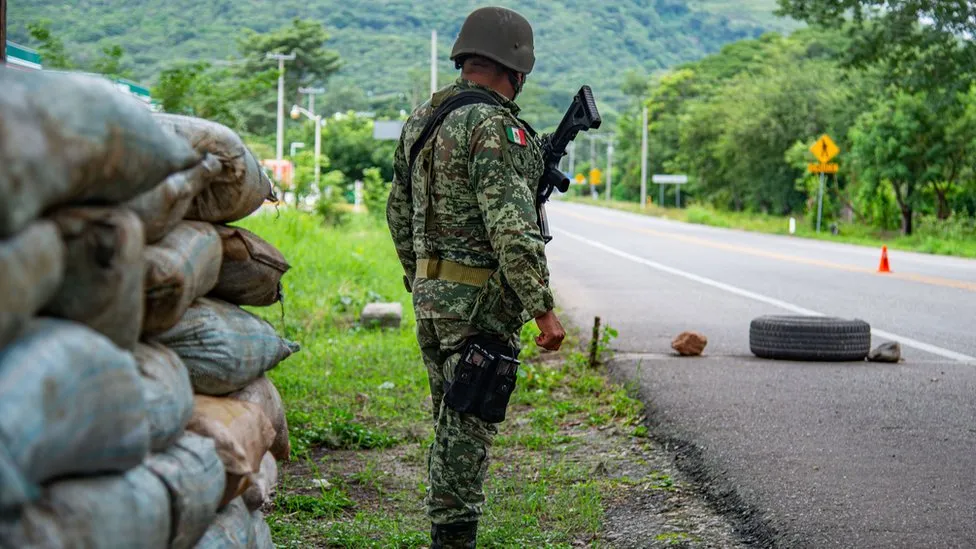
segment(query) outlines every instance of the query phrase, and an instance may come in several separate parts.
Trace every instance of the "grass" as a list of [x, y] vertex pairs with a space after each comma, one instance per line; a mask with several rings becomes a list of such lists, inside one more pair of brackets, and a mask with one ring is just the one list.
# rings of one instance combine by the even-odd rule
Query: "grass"
[[[828, 223], [823, 227], [821, 233], [817, 233], [809, 220], [798, 216], [795, 236], [813, 239], [877, 247], [884, 245], [892, 249], [942, 255], [976, 258], [976, 234], [969, 229], [955, 227], [951, 223], [938, 225], [921, 223], [912, 236], [904, 236], [896, 232], [886, 232], [861, 225], [844, 223], [839, 225], [839, 234], [835, 235], [830, 232]], [[687, 208], [665, 208], [652, 204], [643, 210], [635, 202], [595, 200], [589, 198], [567, 197], [569, 201], [583, 203], [683, 222], [763, 233], [785, 235], [789, 234], [789, 217], [753, 213], [720, 211], [709, 207], [695, 205]]]
[[[250, 309], [273, 323], [284, 336], [299, 342], [303, 350], [269, 373], [285, 401], [293, 448], [290, 461], [282, 466], [277, 496], [267, 516], [277, 547], [422, 547], [429, 543], [429, 526], [423, 513], [426, 449], [432, 435], [426, 374], [415, 339], [410, 296], [403, 290], [400, 267], [384, 225], [363, 215], [352, 216], [341, 228], [325, 228], [314, 215], [284, 209], [255, 215], [240, 223], [278, 247], [293, 265], [285, 278], [285, 308]], [[587, 357], [571, 342], [566, 352], [541, 354], [530, 340], [537, 334], [531, 325], [522, 334], [525, 349], [518, 387], [493, 449], [486, 490], [489, 497], [478, 547], [547, 547], [600, 546], [607, 506], [634, 499], [626, 495], [643, 484], [667, 491], [670, 482], [649, 469], [642, 481], [606, 474], [605, 461], [622, 448], [644, 443], [647, 430], [641, 423], [642, 406], [623, 388], [610, 383], [601, 368], [589, 368]], [[398, 301], [405, 307], [402, 329], [376, 330], [357, 326], [357, 314], [368, 301]], [[614, 332], [608, 328], [600, 343], [603, 356]]]

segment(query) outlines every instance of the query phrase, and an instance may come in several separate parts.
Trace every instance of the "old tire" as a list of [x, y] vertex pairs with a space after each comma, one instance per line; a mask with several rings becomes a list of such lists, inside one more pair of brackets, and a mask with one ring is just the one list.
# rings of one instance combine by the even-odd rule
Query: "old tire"
[[870, 351], [871, 337], [869, 324], [863, 321], [828, 317], [802, 316], [763, 316], [753, 320], [750, 327], [750, 346], [752, 353], [761, 358], [785, 360], [834, 362], [855, 361], [863, 361]]

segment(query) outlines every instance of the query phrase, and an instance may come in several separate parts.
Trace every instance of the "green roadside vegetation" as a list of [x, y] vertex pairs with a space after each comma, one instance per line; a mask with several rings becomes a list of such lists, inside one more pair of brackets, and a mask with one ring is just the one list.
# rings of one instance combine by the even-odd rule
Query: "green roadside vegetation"
[[[897, 232], [906, 238], [890, 239], [895, 247], [970, 256], [976, 236], [976, 43], [964, 36], [976, 32], [976, 7], [945, 11], [944, 2], [930, 0], [908, 3], [890, 3], [873, 0], [778, 0], [782, 12], [811, 25], [788, 35], [773, 33], [727, 45], [717, 53], [677, 66], [644, 81], [628, 81], [626, 91], [633, 103], [617, 122], [612, 195], [617, 201], [640, 201], [643, 110], [648, 110], [648, 174], [686, 174], [690, 181], [681, 188], [682, 205], [698, 207], [672, 215], [717, 225], [784, 231], [788, 215], [800, 219], [800, 233], [808, 236], [818, 211], [819, 177], [807, 170], [816, 159], [809, 149], [825, 133], [839, 145], [840, 154], [830, 159], [838, 171], [826, 178], [823, 195], [823, 226], [839, 225], [843, 240], [874, 244]], [[593, 157], [578, 146], [574, 173], [588, 174], [592, 165], [604, 169], [606, 145], [599, 143]], [[667, 185], [660, 205], [675, 204], [675, 186]], [[652, 200], [659, 201], [655, 185]]]
[[[429, 542], [429, 526], [423, 514], [425, 452], [432, 435], [426, 373], [414, 337], [414, 321], [408, 295], [402, 287], [401, 270], [382, 220], [363, 214], [348, 214], [338, 226], [326, 226], [319, 216], [286, 208], [261, 212], [240, 223], [280, 248], [293, 266], [286, 276], [284, 308], [252, 309], [302, 345], [302, 351], [269, 373], [284, 398], [293, 448], [290, 462], [283, 464], [278, 491], [268, 518], [278, 547], [421, 547]], [[544, 547], [601, 546], [606, 509], [627, 503], [641, 485], [662, 493], [673, 489], [674, 483], [666, 474], [637, 465], [627, 474], [607, 475], [607, 463], [625, 462], [620, 449], [649, 444], [642, 421], [642, 406], [622, 388], [609, 382], [602, 367], [589, 368], [587, 356], [574, 341], [558, 354], [540, 354], [531, 342], [535, 334], [531, 325], [524, 332], [523, 366], [509, 415], [496, 441], [486, 491], [489, 498], [479, 547]], [[376, 330], [357, 325], [358, 311], [370, 301], [398, 301], [405, 307], [402, 329]], [[614, 331], [603, 331], [598, 355], [605, 357]]]
[[[939, 223], [929, 219], [919, 224], [911, 236], [906, 236], [897, 231], [886, 231], [854, 223], [837, 223], [838, 234], [833, 234], [826, 223], [818, 234], [815, 229], [815, 217], [801, 216], [796, 218], [796, 237], [877, 247], [886, 246], [891, 249], [970, 258], [976, 258], [976, 241], [969, 227], [951, 223]], [[575, 202], [694, 224], [772, 234], [789, 235], [789, 216], [780, 216], [742, 212], [725, 211], [704, 205], [694, 205], [687, 208], [664, 208], [650, 203], [643, 211], [638, 203], [618, 200], [608, 201], [582, 197], [567, 197], [568, 201]]]
[[[209, 94], [202, 81], [217, 83], [214, 95], [235, 91], [222, 83], [234, 79], [247, 80], [255, 71], [276, 68], [276, 62], [262, 59], [268, 43], [253, 34], [270, 35], [292, 27], [295, 18], [303, 22], [302, 37], [281, 45], [298, 50], [302, 62], [286, 64], [287, 97], [294, 102], [298, 85], [323, 86], [326, 92], [316, 100], [327, 112], [370, 111], [394, 115], [401, 109], [410, 110], [426, 98], [429, 87], [428, 67], [431, 30], [439, 32], [439, 80], [446, 83], [457, 74], [447, 56], [463, 18], [477, 5], [467, 0], [425, 0], [381, 2], [347, 2], [340, 0], [258, 0], [247, 2], [193, 2], [181, 0], [148, 6], [144, 0], [114, 0], [110, 2], [64, 2], [57, 0], [34, 0], [10, 3], [10, 37], [15, 41], [40, 49], [45, 56], [58, 51], [28, 29], [30, 25], [45, 25], [65, 46], [77, 65], [89, 68], [107, 47], [123, 47], [122, 68], [147, 85], [163, 85], [164, 76], [184, 67], [199, 77], [201, 94]], [[622, 0], [582, 4], [565, 0], [503, 0], [498, 3], [520, 10], [534, 25], [540, 60], [521, 101], [528, 121], [539, 129], [555, 125], [581, 83], [593, 86], [606, 120], [625, 105], [620, 87], [626, 68], [643, 75], [701, 57], [729, 42], [796, 25], [772, 15], [776, 0], [751, 0], [740, 9], [729, 9], [728, 1]], [[255, 134], [274, 135], [274, 81], [270, 85], [237, 95], [237, 106]], [[339, 53], [343, 63], [305, 82], [308, 38], [317, 38], [312, 24], [328, 28], [328, 48]], [[50, 56], [52, 64], [63, 58]]]

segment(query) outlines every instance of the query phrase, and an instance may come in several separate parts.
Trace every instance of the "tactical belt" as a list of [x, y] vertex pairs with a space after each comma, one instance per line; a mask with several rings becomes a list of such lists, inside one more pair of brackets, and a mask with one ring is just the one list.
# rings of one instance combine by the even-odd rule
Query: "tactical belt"
[[452, 261], [435, 258], [420, 258], [417, 263], [416, 278], [443, 280], [473, 286], [482, 286], [494, 273], [493, 269], [466, 266]]

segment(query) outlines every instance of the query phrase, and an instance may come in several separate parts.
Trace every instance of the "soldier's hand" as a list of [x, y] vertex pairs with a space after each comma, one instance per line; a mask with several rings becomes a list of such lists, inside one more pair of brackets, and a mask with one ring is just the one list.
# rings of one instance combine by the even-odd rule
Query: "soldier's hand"
[[538, 346], [550, 351], [557, 351], [561, 346], [566, 334], [559, 320], [553, 311], [548, 312], [536, 318], [536, 324], [542, 333], [535, 339]]

